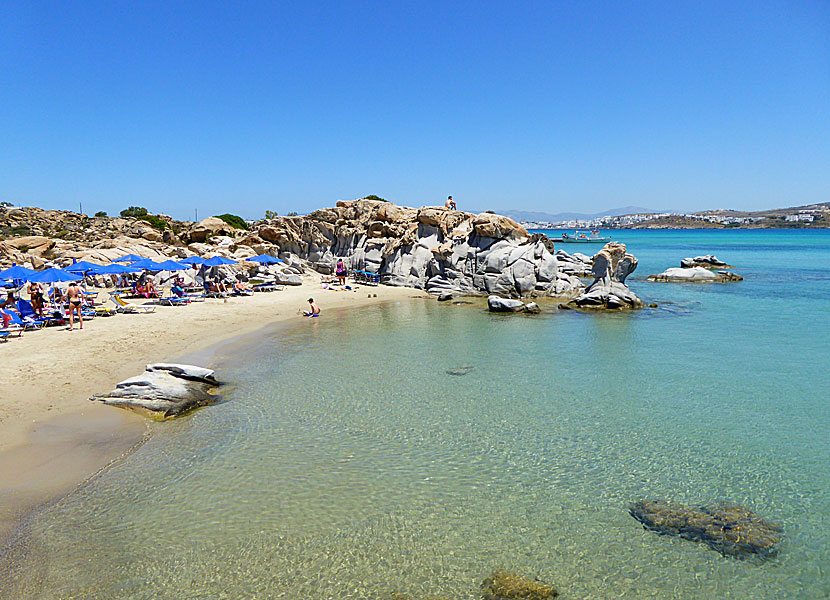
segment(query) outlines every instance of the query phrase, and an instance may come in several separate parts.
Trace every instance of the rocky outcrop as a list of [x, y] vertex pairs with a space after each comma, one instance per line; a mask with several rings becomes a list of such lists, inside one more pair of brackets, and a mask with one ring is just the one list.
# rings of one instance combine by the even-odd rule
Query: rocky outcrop
[[592, 273], [592, 266], [593, 258], [578, 252], [570, 254], [562, 250], [558, 250], [555, 255], [558, 261], [560, 270], [565, 274], [580, 277], [590, 277]]
[[722, 554], [742, 558], [753, 557], [771, 557], [777, 553], [777, 545], [781, 540], [782, 529], [779, 525], [766, 521], [745, 508], [736, 505], [698, 506], [690, 506], [670, 503], [665, 501], [639, 501], [630, 507], [629, 513], [646, 528], [660, 534], [675, 535], [690, 540], [705, 543]]
[[743, 281], [743, 277], [737, 274], [727, 271], [712, 271], [702, 267], [680, 268], [670, 268], [661, 273], [648, 276], [646, 281], [659, 282], [690, 282], [694, 283]]
[[212, 370], [190, 365], [163, 363], [147, 365], [144, 373], [118, 383], [113, 391], [106, 394], [94, 396], [91, 400], [114, 406], [131, 409], [141, 413], [163, 418], [179, 416], [200, 407], [215, 403], [218, 398], [210, 392], [219, 385]]
[[342, 258], [351, 269], [377, 273], [384, 284], [416, 287], [439, 295], [454, 292], [473, 294], [495, 294], [507, 297], [522, 297], [536, 294], [545, 295], [574, 296], [583, 286], [577, 278], [559, 269], [558, 259], [549, 251], [550, 242], [532, 236], [516, 222], [506, 217], [489, 213], [473, 214], [436, 207], [410, 208], [373, 200], [339, 201], [336, 207], [316, 211], [304, 217], [280, 217], [253, 225], [252, 233], [281, 247], [280, 257], [288, 253], [307, 261], [318, 271], [331, 273], [338, 258]]
[[571, 301], [568, 306], [575, 308], [610, 309], [643, 308], [643, 303], [628, 287], [625, 283], [626, 278], [637, 268], [637, 259], [631, 255], [626, 253], [626, 245], [616, 242], [609, 242], [593, 257], [592, 274], [595, 279], [582, 295]]
[[481, 584], [482, 600], [548, 600], [558, 597], [558, 592], [554, 586], [543, 582], [537, 579], [531, 579], [499, 569], [495, 571]]
[[707, 255], [703, 256], [699, 256], [692, 258], [685, 258], [681, 260], [681, 268], [690, 268], [699, 267], [709, 269], [720, 269], [733, 268], [732, 266], [720, 260], [714, 255]]

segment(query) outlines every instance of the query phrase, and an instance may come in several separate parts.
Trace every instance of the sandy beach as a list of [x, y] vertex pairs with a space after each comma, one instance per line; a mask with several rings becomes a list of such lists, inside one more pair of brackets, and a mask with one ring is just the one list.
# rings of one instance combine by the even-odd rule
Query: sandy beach
[[314, 297], [326, 318], [326, 311], [426, 295], [415, 289], [383, 286], [361, 286], [355, 291], [321, 290], [319, 274], [305, 275], [303, 285], [288, 287], [282, 291], [221, 299], [212, 299], [182, 307], [159, 306], [153, 314], [123, 314], [86, 321], [84, 330], [66, 331], [62, 326], [29, 332], [0, 346], [0, 535], [1, 539], [30, 508], [66, 493], [94, 473], [140, 444], [145, 434], [145, 419], [139, 415], [88, 401], [92, 395], [110, 390], [117, 382], [141, 372], [147, 363], [170, 361], [280, 321], [299, 319], [308, 297]]

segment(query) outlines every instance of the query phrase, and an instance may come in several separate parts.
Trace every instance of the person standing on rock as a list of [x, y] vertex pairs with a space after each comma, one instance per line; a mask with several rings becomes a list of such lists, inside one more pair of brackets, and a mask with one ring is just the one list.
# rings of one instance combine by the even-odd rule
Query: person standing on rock
[[451, 195], [449, 195], [447, 200], [445, 204], [445, 208], [451, 210], [457, 210], [456, 205]]
[[69, 284], [66, 295], [69, 305], [70, 326], [67, 330], [72, 331], [74, 327], [74, 314], [77, 312], [79, 323], [79, 328], [83, 330], [83, 322], [81, 308], [82, 307], [83, 291], [77, 283], [73, 281]]

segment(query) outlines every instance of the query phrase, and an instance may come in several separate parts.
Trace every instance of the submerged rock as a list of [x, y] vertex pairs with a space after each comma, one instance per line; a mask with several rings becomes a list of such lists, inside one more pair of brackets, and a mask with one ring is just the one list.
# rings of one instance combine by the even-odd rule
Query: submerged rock
[[670, 503], [665, 501], [639, 501], [630, 507], [629, 513], [646, 528], [661, 534], [676, 535], [686, 539], [705, 543], [722, 554], [742, 558], [754, 556], [771, 557], [777, 553], [777, 545], [781, 539], [782, 526], [766, 521], [742, 506], [725, 504], [714, 506], [690, 506]]
[[118, 383], [113, 391], [107, 394], [93, 396], [90, 400], [103, 402], [105, 404], [131, 409], [142, 413], [164, 418], [182, 415], [199, 407], [215, 403], [217, 398], [209, 391], [221, 384], [214, 377], [214, 371], [197, 366], [165, 363], [148, 364], [144, 373]]
[[468, 374], [476, 368], [473, 366], [463, 366], [461, 367], [453, 368], [446, 371], [447, 374], [454, 376], [463, 376]]
[[641, 308], [643, 303], [628, 287], [625, 283], [626, 277], [636, 269], [638, 261], [634, 256], [626, 253], [626, 245], [616, 242], [609, 242], [593, 257], [592, 273], [595, 278], [593, 283], [586, 289], [584, 293], [569, 303], [570, 306], [578, 308], [607, 309]]
[[681, 260], [681, 268], [687, 268], [700, 267], [708, 269], [714, 269], [733, 268], [732, 266], [720, 260], [714, 255], [707, 255], [703, 256], [699, 256], [692, 258], [685, 258]]
[[482, 596], [483, 600], [545, 600], [557, 597], [558, 593], [555, 587], [535, 579], [529, 579], [500, 569], [493, 572], [481, 585]]
[[713, 271], [706, 268], [697, 266], [688, 268], [670, 268], [659, 274], [651, 275], [647, 277], [647, 281], [658, 282], [723, 282], [742, 281], [743, 277], [737, 274], [727, 271]]

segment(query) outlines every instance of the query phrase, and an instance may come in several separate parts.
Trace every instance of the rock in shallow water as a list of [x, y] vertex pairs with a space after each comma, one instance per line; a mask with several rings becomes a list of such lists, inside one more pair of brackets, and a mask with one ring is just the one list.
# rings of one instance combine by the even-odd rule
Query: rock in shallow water
[[609, 242], [593, 258], [592, 273], [595, 278], [593, 282], [582, 295], [568, 303], [573, 308], [606, 309], [643, 308], [643, 302], [628, 287], [625, 283], [626, 277], [636, 269], [638, 262], [634, 256], [626, 253], [626, 245], [616, 242]]
[[493, 572], [482, 584], [481, 588], [483, 600], [545, 600], [555, 598], [559, 592], [553, 586], [540, 581], [529, 579], [500, 569]]
[[183, 415], [199, 407], [215, 403], [218, 398], [209, 391], [221, 384], [214, 377], [214, 371], [196, 366], [167, 363], [155, 363], [147, 366], [144, 373], [118, 383], [113, 391], [107, 394], [93, 396], [90, 400], [102, 402], [106, 404], [134, 410], [141, 413], [163, 418]]
[[475, 366], [461, 366], [463, 367], [458, 367], [446, 370], [446, 373], [453, 376], [463, 376], [468, 374], [474, 370]]
[[524, 307], [524, 303], [521, 300], [509, 298], [504, 298], [494, 295], [490, 295], [488, 298], [488, 307], [491, 312], [518, 312]]
[[660, 274], [650, 275], [646, 281], [659, 282], [688, 282], [697, 283], [742, 281], [743, 277], [737, 274], [727, 271], [713, 271], [702, 267], [680, 268], [670, 268]]
[[777, 545], [781, 539], [782, 527], [765, 520], [739, 505], [691, 506], [670, 503], [665, 501], [639, 501], [630, 507], [629, 513], [646, 528], [662, 534], [676, 535], [686, 539], [705, 543], [722, 554], [742, 558], [755, 556], [764, 557], [773, 557], [777, 552]]

